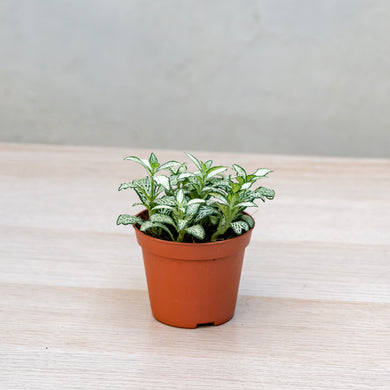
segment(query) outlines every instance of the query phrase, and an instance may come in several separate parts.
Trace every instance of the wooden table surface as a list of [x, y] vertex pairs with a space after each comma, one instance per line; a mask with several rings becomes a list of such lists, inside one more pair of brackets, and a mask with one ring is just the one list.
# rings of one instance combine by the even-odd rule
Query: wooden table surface
[[[115, 225], [117, 214], [131, 212], [130, 204], [137, 199], [130, 191], [117, 192], [118, 184], [144, 174], [135, 163], [123, 160], [123, 156], [135, 154], [147, 157], [150, 152], [145, 150], [9, 144], [0, 144], [0, 389], [199, 389], [362, 389], [390, 389], [390, 160], [327, 158], [202, 152], [195, 155], [223, 164], [239, 163], [251, 170], [262, 166], [275, 170], [264, 183], [277, 191], [275, 200], [251, 210], [256, 220], [256, 228], [246, 253], [235, 317], [227, 324], [187, 330], [166, 326], [153, 319], [150, 311], [141, 253], [131, 228]], [[161, 160], [186, 158], [181, 151], [156, 151]]]

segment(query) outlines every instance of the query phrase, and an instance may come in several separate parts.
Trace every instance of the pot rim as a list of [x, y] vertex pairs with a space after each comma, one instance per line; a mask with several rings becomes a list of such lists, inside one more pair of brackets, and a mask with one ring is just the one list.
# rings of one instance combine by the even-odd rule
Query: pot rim
[[[209, 246], [222, 245], [223, 243], [232, 242], [235, 240], [241, 240], [248, 235], [250, 235], [255, 226], [255, 221], [253, 217], [249, 214], [244, 211], [243, 214], [247, 215], [252, 218], [254, 224], [249, 230], [242, 234], [235, 237], [224, 240], [217, 241], [213, 242], [209, 241], [209, 242], [194, 243], [182, 242], [172, 241], [160, 239], [149, 235], [141, 231], [135, 223], [132, 227], [148, 239], [168, 245], [178, 245], [190, 247], [192, 246], [197, 247], [204, 247]], [[136, 216], [140, 217], [148, 211], [145, 209], [136, 214]]]

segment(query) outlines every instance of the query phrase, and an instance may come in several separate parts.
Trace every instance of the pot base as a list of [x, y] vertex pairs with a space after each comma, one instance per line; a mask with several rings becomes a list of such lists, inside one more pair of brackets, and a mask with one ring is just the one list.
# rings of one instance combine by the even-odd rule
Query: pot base
[[163, 320], [153, 315], [154, 318], [159, 322], [163, 324], [168, 325], [173, 327], [189, 329], [194, 329], [200, 327], [218, 326], [224, 324], [232, 319], [234, 315], [224, 320], [215, 321], [198, 323], [194, 322], [173, 322], [169, 320]]

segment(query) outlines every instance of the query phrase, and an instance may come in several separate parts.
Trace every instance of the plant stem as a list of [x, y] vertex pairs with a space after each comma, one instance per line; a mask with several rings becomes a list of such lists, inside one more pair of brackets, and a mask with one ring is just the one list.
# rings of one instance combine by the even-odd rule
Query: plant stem
[[185, 232], [183, 229], [181, 232], [180, 230], [178, 237], [176, 241], [179, 242], [183, 242], [184, 236], [185, 236]]

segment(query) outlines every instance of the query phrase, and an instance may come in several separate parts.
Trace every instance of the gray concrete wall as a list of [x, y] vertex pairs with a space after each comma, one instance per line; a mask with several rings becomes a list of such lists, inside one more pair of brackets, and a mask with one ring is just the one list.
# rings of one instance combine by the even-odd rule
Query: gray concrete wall
[[389, 115], [390, 69], [390, 2], [386, 0], [220, 0], [1, 0], [0, 5], [0, 140], [5, 141], [127, 146], [131, 147], [220, 150], [274, 153], [390, 157]]

